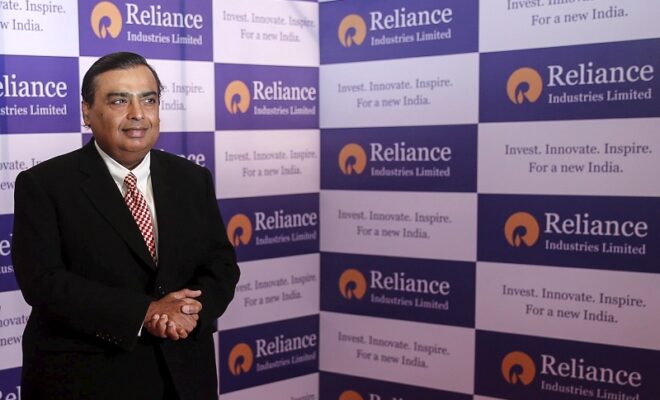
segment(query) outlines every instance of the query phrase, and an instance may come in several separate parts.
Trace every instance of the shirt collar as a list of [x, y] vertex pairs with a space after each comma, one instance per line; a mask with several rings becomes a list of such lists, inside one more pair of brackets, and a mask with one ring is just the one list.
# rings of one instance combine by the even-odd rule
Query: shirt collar
[[141, 162], [136, 167], [131, 170], [124, 167], [102, 150], [96, 141], [93, 142], [95, 146], [108, 169], [113, 179], [121, 189], [124, 184], [124, 179], [129, 172], [131, 172], [137, 177], [137, 186], [144, 192], [146, 188], [148, 180], [150, 176], [150, 152], [148, 152]]

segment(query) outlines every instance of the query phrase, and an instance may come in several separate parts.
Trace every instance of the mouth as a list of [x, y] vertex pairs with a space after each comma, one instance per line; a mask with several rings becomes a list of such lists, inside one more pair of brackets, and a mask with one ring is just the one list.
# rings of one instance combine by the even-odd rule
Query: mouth
[[126, 128], [122, 129], [122, 132], [126, 135], [131, 138], [140, 138], [145, 136], [148, 130], [148, 128], [140, 127], [132, 127], [130, 128]]

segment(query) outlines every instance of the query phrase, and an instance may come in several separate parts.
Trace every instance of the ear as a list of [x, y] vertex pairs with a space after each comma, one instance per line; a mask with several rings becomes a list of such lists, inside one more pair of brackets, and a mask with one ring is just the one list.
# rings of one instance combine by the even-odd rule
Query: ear
[[89, 104], [84, 101], [81, 101], [81, 108], [84, 125], [88, 127], [90, 126], [90, 115], [89, 117], [90, 112], [90, 108]]

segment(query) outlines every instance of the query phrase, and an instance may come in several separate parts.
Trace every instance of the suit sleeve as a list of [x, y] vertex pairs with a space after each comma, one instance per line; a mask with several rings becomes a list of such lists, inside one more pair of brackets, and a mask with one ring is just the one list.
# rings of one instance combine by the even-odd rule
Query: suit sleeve
[[40, 329], [65, 341], [75, 338], [84, 338], [87, 343], [104, 343], [130, 350], [138, 340], [137, 334], [149, 304], [153, 299], [146, 295], [119, 288], [114, 288], [87, 279], [71, 271], [66, 264], [67, 254], [63, 254], [60, 233], [60, 224], [68, 222], [60, 220], [53, 200], [40, 180], [30, 171], [24, 171], [17, 176], [15, 190], [15, 209], [12, 254], [16, 278], [25, 300], [33, 307], [33, 314], [38, 314]]
[[216, 321], [225, 310], [233, 298], [235, 287], [239, 279], [240, 273], [237, 263], [234, 249], [227, 237], [226, 230], [218, 206], [211, 174], [205, 169], [205, 197], [204, 202], [207, 214], [205, 231], [208, 233], [204, 236], [209, 239], [206, 248], [206, 255], [202, 263], [197, 269], [194, 279], [190, 284], [191, 289], [202, 289], [201, 301], [203, 308], [200, 314], [199, 331], [214, 331], [216, 326]]

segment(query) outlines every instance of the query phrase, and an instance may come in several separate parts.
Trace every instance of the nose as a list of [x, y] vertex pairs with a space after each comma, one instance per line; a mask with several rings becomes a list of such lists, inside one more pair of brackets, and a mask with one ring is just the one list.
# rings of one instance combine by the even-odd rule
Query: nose
[[129, 103], [128, 108], [129, 106], [127, 118], [134, 120], [140, 120], [144, 118], [144, 116], [141, 102], [137, 99], [133, 98]]

